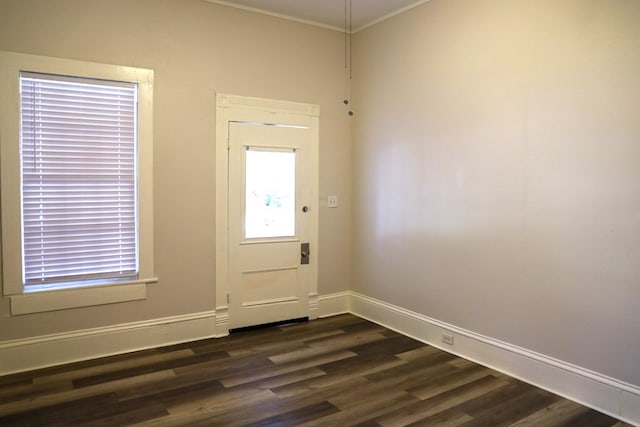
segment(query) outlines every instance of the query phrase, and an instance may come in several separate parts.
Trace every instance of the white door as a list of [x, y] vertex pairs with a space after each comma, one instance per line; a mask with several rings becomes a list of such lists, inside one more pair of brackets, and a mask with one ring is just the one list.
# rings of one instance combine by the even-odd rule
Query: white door
[[236, 328], [308, 317], [308, 285], [311, 271], [305, 262], [315, 263], [314, 255], [308, 248], [312, 236], [311, 209], [313, 192], [311, 188], [312, 178], [311, 133], [310, 127], [269, 123], [229, 122], [229, 185], [228, 189], [229, 299], [229, 327]]

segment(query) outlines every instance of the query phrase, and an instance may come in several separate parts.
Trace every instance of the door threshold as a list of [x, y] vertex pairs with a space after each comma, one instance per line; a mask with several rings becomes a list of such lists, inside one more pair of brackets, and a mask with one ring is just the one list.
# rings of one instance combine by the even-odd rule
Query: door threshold
[[229, 333], [232, 334], [237, 332], [241, 332], [268, 328], [272, 327], [285, 326], [292, 324], [307, 322], [309, 321], [309, 317], [302, 317], [300, 318], [291, 319], [261, 324], [229, 329]]

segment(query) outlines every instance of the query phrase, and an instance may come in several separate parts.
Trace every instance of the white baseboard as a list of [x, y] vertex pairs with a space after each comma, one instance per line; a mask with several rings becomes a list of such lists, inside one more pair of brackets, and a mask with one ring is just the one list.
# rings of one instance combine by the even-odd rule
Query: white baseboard
[[83, 330], [24, 339], [0, 342], [0, 376], [20, 372], [111, 355], [164, 346], [184, 342], [214, 337], [216, 329], [216, 311], [211, 311], [163, 318], [99, 328]]
[[327, 317], [346, 313], [350, 312], [350, 308], [351, 292], [347, 291], [343, 292], [318, 296], [318, 303], [319, 309], [318, 318]]
[[[176, 316], [92, 329], [0, 342], [0, 376], [85, 360], [207, 338], [227, 336], [229, 332], [229, 315], [227, 306], [220, 306], [214, 311]], [[349, 291], [325, 296], [311, 295], [309, 307], [310, 318], [324, 317], [348, 312]]]
[[[491, 368], [625, 421], [640, 426], [640, 387], [507, 343], [463, 329], [358, 293], [348, 291], [316, 297], [318, 318], [348, 313], [367, 319], [403, 334]], [[220, 307], [220, 314], [212, 311], [112, 326], [10, 341], [0, 342], [0, 376], [67, 363], [196, 340], [227, 335], [228, 331], [228, 315], [226, 307]], [[441, 334], [444, 330], [454, 336], [454, 343], [451, 347], [441, 342]]]
[[[350, 312], [356, 315], [443, 350], [460, 356], [496, 370], [518, 379], [640, 427], [640, 387], [523, 348], [466, 330], [355, 292], [350, 292]], [[446, 332], [454, 336], [453, 345], [448, 345], [441, 342], [441, 332]]]
[[319, 312], [319, 297], [317, 293], [311, 293], [308, 297], [308, 316], [309, 320], [313, 320], [318, 318]]
[[216, 307], [215, 316], [215, 320], [216, 326], [215, 330], [216, 332], [215, 337], [217, 338], [227, 336], [229, 335], [229, 313], [228, 306], [220, 306]]

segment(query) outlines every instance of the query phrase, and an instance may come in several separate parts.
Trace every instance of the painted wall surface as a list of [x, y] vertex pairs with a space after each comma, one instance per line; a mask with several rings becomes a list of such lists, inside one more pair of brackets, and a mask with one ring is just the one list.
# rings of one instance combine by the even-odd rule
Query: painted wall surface
[[463, 328], [569, 362], [640, 386], [640, 317], [638, 313], [640, 293], [640, 2], [631, 0], [434, 0], [354, 35], [354, 64], [353, 191], [354, 197], [353, 290]]
[[[320, 194], [326, 198], [320, 207], [320, 257], [319, 292], [323, 294], [347, 290], [350, 279], [350, 170], [349, 119], [342, 103], [345, 93], [343, 39], [341, 33], [212, 4], [201, 0], [0, 0], [0, 50], [146, 68], [155, 70], [154, 107], [154, 148], [155, 272], [160, 281], [148, 287], [148, 298], [143, 301], [11, 317], [7, 298], [0, 303], [0, 341], [205, 311], [215, 309], [214, 209], [215, 193], [215, 92], [320, 104]], [[327, 194], [337, 194], [342, 202], [339, 209], [326, 209]]]

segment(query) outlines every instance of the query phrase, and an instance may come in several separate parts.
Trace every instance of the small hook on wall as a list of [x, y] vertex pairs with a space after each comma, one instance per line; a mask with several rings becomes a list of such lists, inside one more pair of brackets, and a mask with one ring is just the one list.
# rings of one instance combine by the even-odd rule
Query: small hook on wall
[[[346, 106], [347, 105], [349, 104], [349, 100], [345, 99], [344, 98], [343, 102]], [[349, 110], [348, 113], [349, 116], [353, 116], [354, 114], [352, 110]]]

